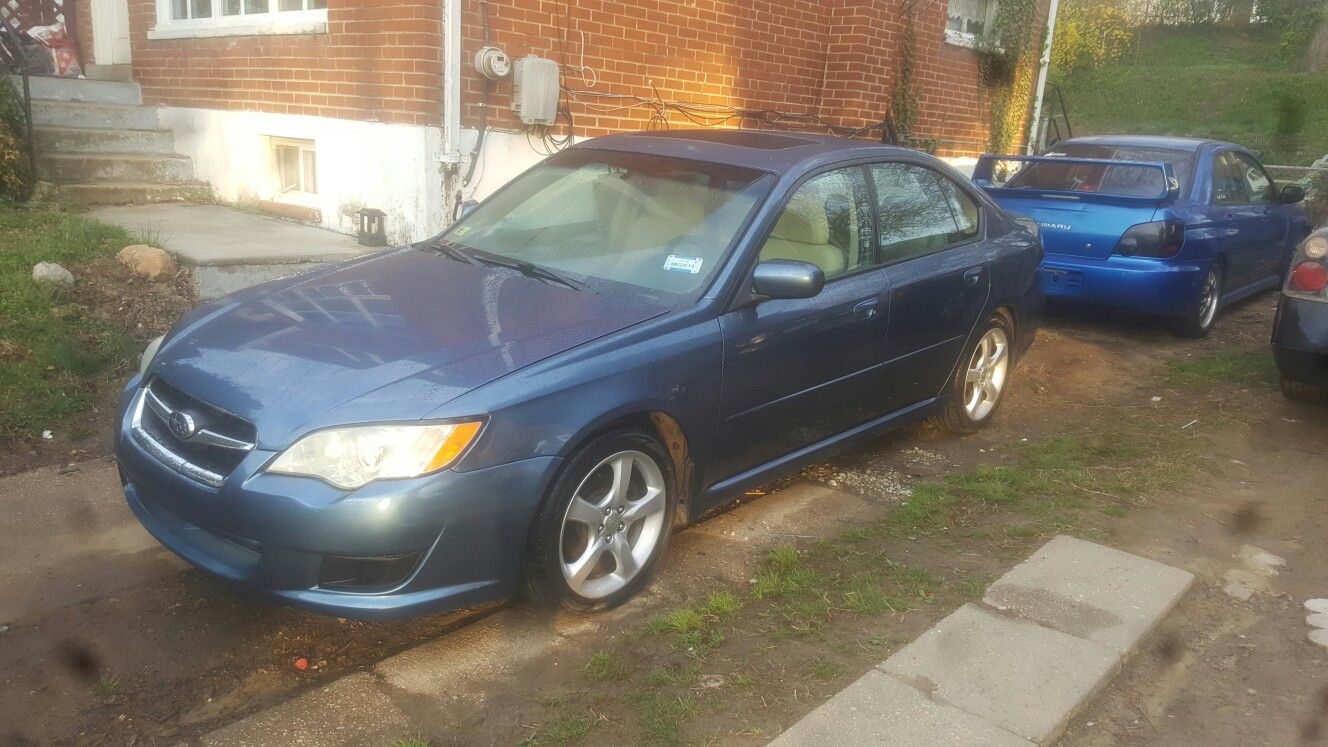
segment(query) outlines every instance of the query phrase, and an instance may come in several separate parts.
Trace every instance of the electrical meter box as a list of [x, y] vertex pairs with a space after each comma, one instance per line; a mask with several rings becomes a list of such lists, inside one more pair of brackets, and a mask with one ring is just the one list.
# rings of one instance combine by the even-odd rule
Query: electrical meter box
[[529, 55], [515, 61], [513, 65], [513, 90], [511, 108], [526, 125], [553, 125], [556, 119], [560, 90], [560, 72], [558, 62], [535, 55]]

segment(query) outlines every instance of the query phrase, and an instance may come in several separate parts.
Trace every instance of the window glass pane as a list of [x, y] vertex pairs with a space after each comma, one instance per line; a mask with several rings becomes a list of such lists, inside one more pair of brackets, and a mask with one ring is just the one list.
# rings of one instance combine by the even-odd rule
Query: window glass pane
[[887, 262], [939, 250], [955, 242], [958, 226], [948, 201], [948, 195], [943, 192], [940, 177], [931, 170], [909, 164], [892, 163], [873, 165], [872, 172], [879, 204], [879, 221], [881, 260]]
[[1218, 204], [1245, 204], [1249, 202], [1248, 185], [1244, 177], [1242, 166], [1231, 151], [1220, 153], [1214, 160], [1212, 184], [1213, 203]]
[[310, 193], [317, 193], [316, 168], [316, 158], [315, 153], [312, 149], [302, 150], [302, 162], [303, 170], [301, 187], [303, 191]]
[[244, 5], [244, 11], [246, 14], [265, 13], [270, 11], [268, 0], [245, 0]]
[[178, 20], [183, 20], [188, 18], [188, 0], [172, 0], [171, 7], [171, 18]]
[[1244, 154], [1236, 153], [1236, 158], [1239, 164], [1251, 203], [1256, 204], [1268, 204], [1273, 202], [1274, 192], [1274, 187], [1273, 183], [1261, 166], [1254, 160]]
[[238, 15], [241, 11], [241, 0], [224, 0], [224, 4], [222, 10], [225, 15]]
[[207, 18], [212, 16], [212, 0], [190, 0], [192, 18]]
[[274, 147], [274, 156], [276, 168], [277, 186], [280, 193], [299, 189], [300, 183], [300, 152], [298, 148], [290, 145], [279, 144]]
[[326, 0], [307, 0], [307, 4], [309, 9], [326, 9], [327, 5]]
[[953, 238], [957, 241], [963, 241], [974, 237], [978, 234], [979, 220], [979, 212], [978, 207], [971, 197], [953, 182], [943, 176], [937, 175], [942, 191], [951, 210], [953, 217], [957, 224], [957, 231]]
[[828, 279], [875, 263], [870, 247], [870, 223], [866, 218], [866, 185], [861, 169], [855, 167], [819, 175], [801, 186], [790, 199], [760, 253], [760, 260], [789, 259], [809, 262], [821, 268]]

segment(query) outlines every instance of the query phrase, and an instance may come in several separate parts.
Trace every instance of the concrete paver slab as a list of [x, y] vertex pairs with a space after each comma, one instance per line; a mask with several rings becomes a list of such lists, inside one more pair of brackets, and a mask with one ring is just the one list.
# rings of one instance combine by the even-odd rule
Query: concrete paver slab
[[1101, 643], [1121, 653], [1129, 651], [1179, 600], [1193, 582], [1193, 575], [1186, 571], [1118, 550], [1066, 536], [1058, 536], [990, 586], [983, 599], [986, 604], [1001, 610], [1006, 610], [1072, 635]]
[[1120, 667], [1121, 653], [1102, 645], [967, 603], [886, 661], [879, 667], [940, 700], [969, 712], [1031, 741], [1044, 744], [1057, 737], [1076, 708], [1093, 695]]
[[799, 721], [772, 742], [772, 747], [791, 747], [802, 745], [825, 747], [868, 745], [907, 745], [914, 747], [965, 745], [984, 745], [994, 747], [1029, 747], [1032, 743], [963, 710], [937, 702], [913, 687], [877, 670], [871, 670], [836, 696]]
[[89, 213], [96, 219], [156, 238], [161, 247], [177, 254], [188, 264], [210, 266], [332, 261], [360, 255], [371, 249], [362, 246], [352, 237], [323, 229], [222, 206], [169, 203], [163, 204], [101, 207]]
[[345, 745], [388, 744], [412, 732], [412, 723], [369, 674], [361, 672], [341, 678], [326, 686], [271, 709], [263, 711], [203, 736], [199, 741], [205, 747], [251, 747], [259, 745]]

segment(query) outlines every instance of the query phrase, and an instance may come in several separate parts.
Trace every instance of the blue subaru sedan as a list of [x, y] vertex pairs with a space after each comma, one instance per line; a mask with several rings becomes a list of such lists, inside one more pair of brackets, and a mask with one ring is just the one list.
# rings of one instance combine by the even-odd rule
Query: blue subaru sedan
[[1034, 337], [1042, 306], [1039, 239], [943, 162], [916, 152], [825, 137], [763, 132], [709, 131], [617, 135], [578, 143], [530, 169], [434, 239], [249, 289], [195, 309], [145, 352], [140, 372], [125, 387], [116, 445], [125, 493], [135, 515], [162, 543], [198, 567], [291, 604], [346, 617], [386, 620], [525, 595], [580, 610], [616, 605], [642, 589], [673, 532], [765, 481], [887, 427], [929, 415], [965, 432], [994, 418], [1019, 355]]
[[1040, 227], [1047, 254], [1044, 270], [1046, 294], [1051, 299], [1164, 318], [1178, 335], [1200, 338], [1210, 332], [1220, 308], [1256, 293], [1279, 286], [1297, 243], [1309, 233], [1301, 186], [1278, 187], [1252, 152], [1232, 143], [1171, 137], [1118, 136], [1077, 138], [1054, 145], [1054, 151], [1040, 157], [982, 156], [973, 178], [1009, 211], [1031, 217]]

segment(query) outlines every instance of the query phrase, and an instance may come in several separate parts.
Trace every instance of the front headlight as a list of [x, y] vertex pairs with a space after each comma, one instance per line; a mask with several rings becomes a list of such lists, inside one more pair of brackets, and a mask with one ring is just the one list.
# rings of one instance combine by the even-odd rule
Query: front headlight
[[141, 356], [140, 360], [139, 373], [140, 377], [144, 375], [156, 356], [164, 339], [164, 335], [155, 338], [148, 343]]
[[315, 477], [341, 489], [354, 489], [375, 480], [415, 477], [445, 469], [457, 460], [478, 434], [482, 423], [477, 421], [450, 424], [362, 426], [324, 430], [307, 435], [286, 450], [267, 468], [268, 472]]

